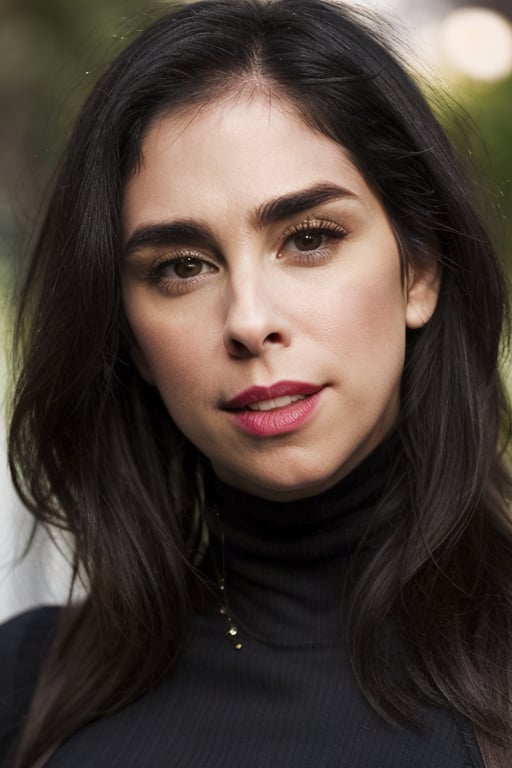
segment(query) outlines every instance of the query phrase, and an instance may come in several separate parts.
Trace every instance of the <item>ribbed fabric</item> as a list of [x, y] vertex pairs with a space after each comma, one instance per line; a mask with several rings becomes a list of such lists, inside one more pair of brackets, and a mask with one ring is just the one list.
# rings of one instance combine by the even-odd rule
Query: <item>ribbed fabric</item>
[[[449, 712], [424, 706], [421, 727], [390, 727], [373, 712], [357, 688], [348, 660], [344, 638], [344, 597], [349, 589], [354, 555], [371, 524], [374, 507], [383, 490], [392, 454], [387, 443], [364, 461], [350, 476], [321, 496], [292, 503], [273, 503], [245, 495], [210, 478], [206, 516], [211, 538], [211, 552], [218, 571], [225, 577], [229, 608], [236, 623], [242, 650], [235, 650], [232, 639], [226, 635], [227, 619], [218, 612], [216, 595], [204, 612], [193, 617], [185, 653], [172, 677], [153, 692], [113, 716], [91, 724], [69, 739], [49, 761], [48, 768], [348, 768], [483, 768], [470, 723], [458, 722]], [[53, 610], [22, 616], [0, 630], [0, 683], [7, 682], [11, 692], [4, 697], [4, 722], [0, 721], [0, 735], [10, 730], [8, 706], [13, 696], [12, 689], [24, 677], [19, 658], [15, 685], [9, 669], [15, 662], [11, 636], [32, 625], [32, 643], [36, 623], [43, 637], [56, 618]]]
[[390, 444], [386, 443], [336, 486], [318, 496], [293, 502], [271, 502], [236, 491], [210, 476], [206, 479], [209, 502], [205, 515], [209, 531], [212, 554], [218, 574], [225, 576], [227, 601], [240, 626], [240, 632], [284, 648], [304, 644], [339, 644], [344, 634], [342, 603], [347, 590], [350, 568], [364, 553], [363, 537], [371, 529], [372, 515], [383, 490], [394, 453]]

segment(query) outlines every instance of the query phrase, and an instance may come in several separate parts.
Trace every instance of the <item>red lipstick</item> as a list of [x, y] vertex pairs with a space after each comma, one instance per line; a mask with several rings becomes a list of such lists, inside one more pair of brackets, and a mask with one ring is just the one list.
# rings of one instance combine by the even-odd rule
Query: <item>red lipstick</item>
[[249, 388], [234, 396], [231, 400], [227, 402], [225, 407], [229, 409], [241, 409], [251, 404], [286, 396], [310, 395], [322, 389], [317, 385], [307, 383], [291, 381], [282, 381], [268, 387], [254, 386]]
[[307, 422], [314, 415], [323, 387], [314, 384], [292, 381], [282, 381], [268, 387], [254, 386], [241, 392], [227, 402], [225, 408], [232, 412], [232, 417], [236, 424], [251, 435], [262, 437], [269, 437], [292, 432]]

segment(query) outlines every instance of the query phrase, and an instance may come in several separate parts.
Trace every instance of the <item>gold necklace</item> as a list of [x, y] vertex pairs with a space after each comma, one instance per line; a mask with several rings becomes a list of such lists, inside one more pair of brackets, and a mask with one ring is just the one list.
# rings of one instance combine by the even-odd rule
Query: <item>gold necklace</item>
[[226, 630], [226, 634], [232, 641], [233, 646], [235, 650], [241, 650], [243, 646], [240, 640], [238, 627], [237, 627], [230, 614], [227, 604], [225, 585], [225, 581], [222, 576], [219, 581], [219, 587], [221, 594], [222, 599], [223, 597], [222, 603], [219, 609], [219, 613], [226, 619], [229, 628]]
[[[239, 631], [237, 626], [231, 615], [226, 589], [225, 574], [224, 551], [224, 532], [221, 532], [221, 539], [222, 572], [219, 575], [217, 566], [216, 566], [219, 588], [221, 596], [221, 604], [219, 610], [220, 615], [224, 617], [227, 622], [228, 627], [226, 631], [226, 635], [231, 641], [234, 649], [238, 651], [242, 649], [243, 645], [239, 637]], [[216, 516], [219, 516], [218, 511]]]

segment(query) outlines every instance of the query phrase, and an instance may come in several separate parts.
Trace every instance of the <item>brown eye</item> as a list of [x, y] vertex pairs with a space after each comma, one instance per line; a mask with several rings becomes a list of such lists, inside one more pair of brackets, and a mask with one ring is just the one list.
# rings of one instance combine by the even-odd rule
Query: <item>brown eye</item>
[[315, 250], [321, 247], [323, 240], [323, 235], [321, 231], [315, 231], [311, 230], [309, 231], [299, 232], [294, 235], [293, 240], [294, 244], [299, 251], [306, 251]]
[[181, 278], [187, 278], [194, 277], [200, 274], [204, 265], [199, 259], [192, 257], [184, 257], [177, 260], [173, 265], [175, 275]]

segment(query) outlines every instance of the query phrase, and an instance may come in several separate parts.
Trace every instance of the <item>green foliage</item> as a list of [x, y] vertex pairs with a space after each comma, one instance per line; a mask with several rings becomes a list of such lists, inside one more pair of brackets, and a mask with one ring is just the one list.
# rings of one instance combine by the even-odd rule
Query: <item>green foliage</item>
[[489, 188], [489, 196], [494, 199], [498, 212], [497, 238], [503, 249], [508, 266], [512, 271], [512, 249], [509, 244], [512, 231], [512, 76], [496, 83], [488, 84], [472, 82], [461, 84], [458, 89], [457, 97], [473, 121], [476, 131], [467, 134], [474, 161], [483, 181]]
[[0, 37], [4, 69], [4, 91], [10, 92], [19, 107], [20, 98], [24, 100], [24, 110], [30, 117], [26, 138], [35, 150], [49, 149], [52, 154], [57, 153], [68, 133], [73, 117], [86, 95], [90, 86], [119, 49], [124, 46], [131, 36], [146, 25], [169, 2], [146, 2], [140, 0], [63, 0], [12, 0], [12, 8], [7, 10]]

